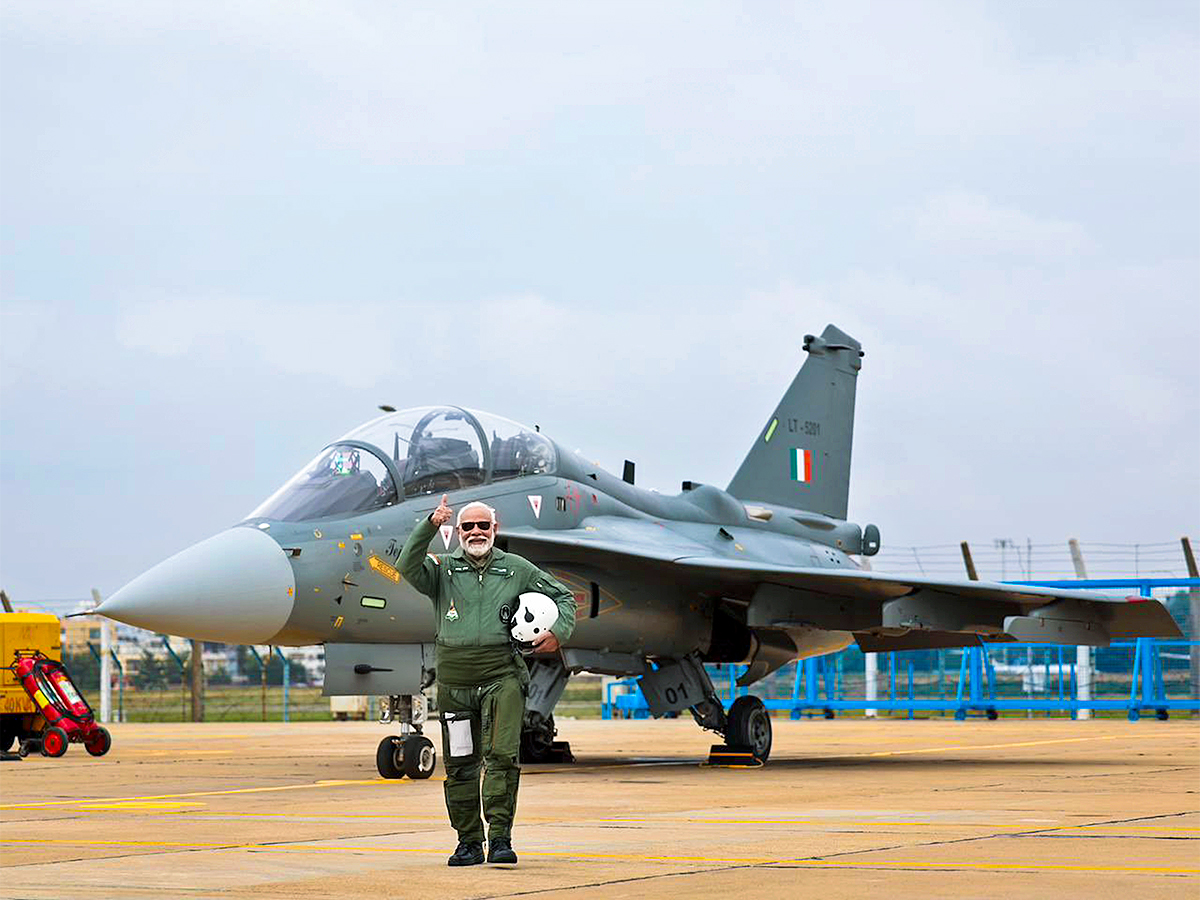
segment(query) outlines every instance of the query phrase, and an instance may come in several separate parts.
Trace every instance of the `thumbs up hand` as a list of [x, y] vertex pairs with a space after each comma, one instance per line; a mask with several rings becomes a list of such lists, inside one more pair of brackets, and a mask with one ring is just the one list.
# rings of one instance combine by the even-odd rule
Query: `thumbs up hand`
[[443, 494], [439, 505], [430, 516], [430, 519], [433, 524], [440, 527], [450, 521], [454, 515], [453, 510], [448, 504], [447, 499], [447, 495]]

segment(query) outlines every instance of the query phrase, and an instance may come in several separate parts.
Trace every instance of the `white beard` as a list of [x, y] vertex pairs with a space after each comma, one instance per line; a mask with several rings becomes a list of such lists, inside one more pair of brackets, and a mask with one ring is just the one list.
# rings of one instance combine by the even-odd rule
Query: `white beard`
[[464, 551], [473, 558], [481, 558], [487, 555], [492, 549], [494, 542], [494, 538], [489, 537], [485, 544], [476, 544], [468, 543], [464, 544]]

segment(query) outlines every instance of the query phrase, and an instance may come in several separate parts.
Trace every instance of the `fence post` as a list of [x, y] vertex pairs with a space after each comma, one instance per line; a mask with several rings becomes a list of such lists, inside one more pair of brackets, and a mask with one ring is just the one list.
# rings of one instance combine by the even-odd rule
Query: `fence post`
[[[864, 669], [865, 697], [868, 704], [876, 702], [878, 698], [877, 676], [878, 672], [878, 654], [874, 652], [864, 653]], [[872, 718], [878, 716], [878, 710], [874, 708], [865, 709], [865, 717]]]
[[113, 662], [116, 665], [118, 673], [118, 710], [117, 721], [124, 723], [125, 721], [123, 702], [124, 690], [124, 675], [123, 666], [114, 649], [109, 651]]
[[188, 707], [186, 668], [183, 663], [182, 659], [178, 656], [170, 644], [169, 637], [164, 634], [161, 636], [165, 647], [170, 655], [179, 667], [181, 682], [181, 721], [187, 721], [187, 705]]
[[286, 723], [289, 721], [289, 708], [290, 662], [282, 650], [283, 649], [276, 648], [281, 660], [283, 669], [282, 676], [283, 697], [282, 704], [282, 721]]
[[[246, 645], [259, 665], [260, 671], [261, 693], [261, 720], [266, 722], [266, 686], [267, 680], [266, 665], [254, 645]], [[270, 648], [269, 646], [268, 658], [270, 658]]]
[[[101, 655], [92, 642], [88, 641], [86, 645], [96, 661], [99, 665], [101, 661]], [[103, 669], [102, 665], [100, 669], [101, 675], [101, 684], [103, 677]], [[103, 712], [103, 693], [101, 694], [102, 702], [102, 714]], [[101, 722], [107, 722], [107, 719], [101, 718]]]
[[[1190, 659], [1192, 699], [1200, 700], [1200, 642], [1200, 624], [1200, 588], [1192, 587], [1189, 591], [1189, 639], [1193, 642], [1190, 648]], [[1190, 540], [1186, 535], [1180, 539], [1185, 559], [1189, 578], [1200, 578], [1200, 573]]]
[[793, 683], [792, 699], [790, 717], [793, 721], [801, 718], [801, 705], [800, 694], [801, 680], [803, 669], [803, 662], [799, 660], [794, 662], [795, 668], [795, 673]]
[[[1064, 682], [1063, 665], [1064, 665], [1062, 644], [1056, 647], [1057, 655], [1058, 698], [1060, 703], [1065, 700], [1064, 687]], [[1050, 716], [1050, 710], [1046, 715]]]
[[191, 678], [191, 717], [194, 722], [204, 722], [205, 692], [203, 662], [203, 641], [192, 639], [191, 644], [191, 656], [190, 660]]
[[1160, 649], [1157, 641], [1153, 641], [1154, 659], [1154, 696], [1156, 704], [1166, 702], [1165, 683]]
[[994, 670], [986, 645], [980, 645], [979, 649], [987, 681], [987, 686], [988, 690], [987, 697], [990, 701], [996, 699], [995, 692], [995, 682], [996, 682]]
[[[111, 650], [111, 623], [101, 619], [101, 645], [99, 658], [100, 716], [101, 723], [107, 723], [111, 721], [111, 678], [112, 674], [109, 654]], [[98, 607], [102, 600], [101, 596], [98, 590], [94, 588], [90, 591], [93, 599], [93, 608]]]
[[[1092, 684], [1091, 647], [1086, 645], [1078, 645], [1076, 649], [1076, 660], [1075, 667], [1077, 691], [1077, 701], [1082, 702], [1090, 701], [1092, 697]], [[1068, 542], [1076, 577], [1080, 579], [1088, 579], [1086, 568], [1078, 540], [1072, 537]], [[1079, 720], [1086, 720], [1091, 718], [1091, 709], [1078, 708], [1076, 715]]]
[[1080, 711], [1077, 705], [1079, 701], [1078, 689], [1076, 672], [1077, 668], [1077, 663], [1073, 661], [1069, 663], [1070, 693], [1072, 704], [1070, 715], [1072, 720], [1077, 720], [1080, 716]]
[[893, 703], [896, 699], [896, 654], [894, 650], [889, 653], [889, 663], [890, 699]]
[[[907, 661], [908, 691], [908, 698], [910, 701], [914, 699], [914, 671], [915, 665], [911, 656]], [[911, 720], [914, 716], [913, 707], [909, 706], [907, 718]]]

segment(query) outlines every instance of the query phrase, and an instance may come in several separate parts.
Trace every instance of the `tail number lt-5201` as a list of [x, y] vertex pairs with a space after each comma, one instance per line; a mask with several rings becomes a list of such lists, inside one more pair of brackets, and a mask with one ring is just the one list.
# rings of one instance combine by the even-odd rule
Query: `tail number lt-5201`
[[813, 436], [819, 436], [821, 428], [819, 422], [810, 420], [800, 420], [796, 418], [786, 418], [786, 424], [789, 432]]

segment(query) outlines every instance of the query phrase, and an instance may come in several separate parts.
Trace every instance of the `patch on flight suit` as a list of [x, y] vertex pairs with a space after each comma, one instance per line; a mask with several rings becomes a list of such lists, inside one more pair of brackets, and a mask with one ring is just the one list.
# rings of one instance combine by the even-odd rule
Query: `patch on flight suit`
[[458, 619], [459, 615], [452, 600], [450, 606], [445, 616], [446, 620], [454, 621]]

